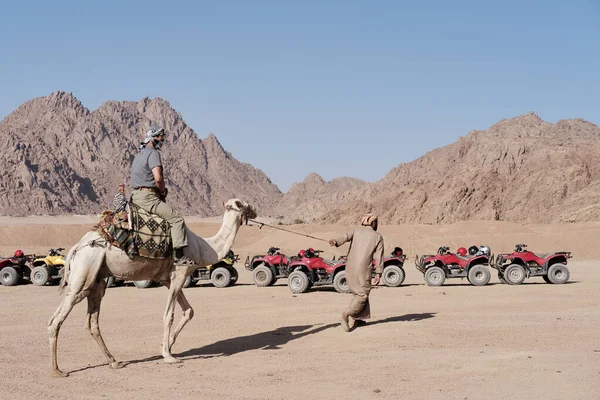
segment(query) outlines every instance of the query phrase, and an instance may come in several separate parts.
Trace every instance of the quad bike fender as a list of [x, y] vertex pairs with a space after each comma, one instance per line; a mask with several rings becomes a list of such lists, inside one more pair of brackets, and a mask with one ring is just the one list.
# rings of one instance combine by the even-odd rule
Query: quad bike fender
[[346, 265], [344, 264], [342, 264], [335, 268], [332, 275], [331, 274], [331, 279], [335, 278], [336, 275], [345, 270]]
[[48, 267], [48, 264], [47, 264], [45, 259], [37, 259], [33, 261], [32, 264], [33, 267], [44, 266]]
[[563, 254], [555, 254], [549, 257], [548, 257], [543, 267], [546, 270], [551, 266], [556, 263], [564, 263], [565, 265], [568, 263], [568, 259], [567, 255]]
[[490, 257], [486, 256], [480, 256], [473, 259], [468, 262], [465, 268], [467, 272], [473, 267], [477, 265], [489, 265], [490, 263]]
[[309, 277], [311, 276], [310, 271], [310, 270], [306, 265], [302, 264], [297, 264], [293, 265], [290, 265], [289, 270], [290, 268], [290, 272], [299, 271], [301, 271], [308, 275]]

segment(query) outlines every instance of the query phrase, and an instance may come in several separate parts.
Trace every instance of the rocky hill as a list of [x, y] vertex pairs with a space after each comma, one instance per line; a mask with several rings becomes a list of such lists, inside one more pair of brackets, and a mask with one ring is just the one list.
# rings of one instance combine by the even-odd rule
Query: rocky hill
[[[290, 189], [273, 208], [267, 210], [270, 214], [285, 222], [304, 221], [310, 221], [334, 208], [338, 204], [344, 202], [349, 191], [368, 187], [369, 184], [359, 179], [347, 177], [336, 178], [326, 183], [321, 176], [315, 173], [310, 173], [303, 182], [293, 184]], [[352, 196], [347, 200], [353, 200]]]
[[222, 202], [233, 197], [239, 197], [255, 204], [259, 211], [272, 206], [283, 195], [263, 172], [246, 163], [239, 162], [226, 152], [213, 134], [201, 140], [166, 100], [145, 98], [137, 102], [106, 102], [96, 110], [90, 112], [71, 93], [55, 92], [48, 96], [34, 99], [24, 104], [0, 122], [0, 140], [5, 144], [0, 151], [0, 215], [60, 214], [71, 213], [86, 214], [99, 212], [109, 206], [120, 182], [128, 183], [129, 167], [146, 130], [152, 122], [164, 127], [168, 132], [165, 145], [161, 151], [165, 165], [165, 173], [169, 194], [169, 200], [185, 214], [208, 216], [222, 213]]
[[[299, 197], [292, 189], [275, 208], [281, 211], [287, 207], [297, 216], [306, 221], [355, 224], [364, 212], [371, 211], [380, 215], [383, 223], [448, 223], [463, 220], [498, 220], [535, 223], [595, 221], [600, 219], [600, 127], [580, 119], [563, 120], [555, 124], [545, 122], [532, 112], [512, 119], [501, 121], [484, 131], [472, 131], [452, 144], [432, 151], [417, 160], [397, 166], [380, 181], [370, 184], [361, 183], [348, 190], [304, 201], [312, 190], [306, 187]], [[302, 208], [289, 206], [301, 202]]]

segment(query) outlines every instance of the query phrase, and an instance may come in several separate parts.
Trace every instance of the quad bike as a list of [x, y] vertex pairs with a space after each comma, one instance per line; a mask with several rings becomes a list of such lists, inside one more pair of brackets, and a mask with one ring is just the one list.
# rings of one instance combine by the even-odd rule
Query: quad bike
[[66, 249], [62, 248], [58, 248], [56, 249], [50, 249], [47, 256], [35, 258], [32, 263], [32, 269], [30, 275], [31, 282], [38, 286], [43, 286], [49, 283], [57, 283], [62, 277], [64, 270], [65, 261], [63, 256], [59, 253]]
[[541, 276], [546, 283], [555, 284], [563, 284], [569, 281], [570, 276], [570, 272], [567, 266], [567, 260], [572, 257], [570, 252], [557, 252], [546, 254], [538, 254], [525, 250], [527, 244], [517, 244], [513, 253], [497, 255], [495, 262], [492, 267], [498, 270], [498, 278], [503, 283], [514, 285], [519, 285], [528, 277]]
[[32, 255], [24, 255], [21, 250], [17, 250], [13, 257], [5, 258], [0, 258], [0, 283], [5, 286], [12, 286], [16, 285], [20, 282], [23, 282], [29, 279], [31, 270], [30, 265], [30, 260], [36, 256]]
[[[306, 292], [313, 286], [333, 285], [336, 291], [340, 293], [349, 293], [350, 289], [346, 278], [346, 274], [345, 270], [347, 261], [346, 257], [341, 257], [337, 260], [326, 260], [317, 255], [323, 251], [310, 249], [300, 251], [297, 258], [292, 259], [288, 267], [291, 272], [288, 278], [288, 285], [291, 291], [296, 294]], [[399, 286], [404, 281], [405, 275], [403, 264], [406, 256], [402, 254], [394, 254], [391, 256], [387, 256], [383, 258], [384, 267], [382, 277], [383, 282], [386, 286], [395, 287]], [[373, 275], [374, 273], [375, 261], [373, 261]]]
[[245, 268], [248, 270], [253, 272], [253, 281], [257, 287], [273, 286], [279, 278], [287, 278], [291, 272], [288, 267], [291, 260], [279, 252], [280, 248], [274, 247], [270, 247], [268, 250], [266, 255], [254, 255], [251, 260], [248, 256], [245, 262]]
[[288, 268], [291, 272], [288, 277], [288, 286], [293, 293], [297, 294], [306, 292], [313, 286], [329, 285], [333, 284], [335, 290], [341, 293], [345, 293], [349, 292], [349, 287], [345, 275], [345, 260], [341, 259], [336, 261], [324, 259], [318, 256], [323, 250], [306, 249], [302, 250], [298, 253], [298, 257], [290, 261]]
[[[183, 288], [194, 286], [199, 280], [210, 280], [215, 287], [222, 288], [233, 285], [238, 279], [238, 272], [233, 265], [239, 260], [239, 256], [234, 254], [231, 250], [227, 253], [226, 257], [217, 263], [211, 265], [199, 267], [194, 270], [193, 273], [186, 277]], [[148, 288], [156, 284], [156, 282], [149, 280], [138, 280], [133, 282], [136, 287], [140, 289]]]
[[417, 255], [415, 262], [416, 268], [424, 274], [424, 279], [429, 286], [441, 286], [447, 278], [467, 278], [470, 283], [475, 286], [482, 286], [487, 284], [491, 277], [488, 267], [493, 262], [493, 255], [490, 255], [488, 246], [481, 246], [478, 254], [462, 256], [450, 252], [448, 247], [443, 246], [439, 248], [436, 255], [423, 255], [420, 259]]
[[235, 254], [230, 250], [224, 259], [214, 264], [197, 268], [192, 274], [187, 277], [183, 287], [186, 288], [194, 285], [201, 280], [210, 280], [215, 287], [222, 288], [233, 285], [238, 279], [238, 272], [234, 266], [235, 262], [239, 261], [239, 256]]

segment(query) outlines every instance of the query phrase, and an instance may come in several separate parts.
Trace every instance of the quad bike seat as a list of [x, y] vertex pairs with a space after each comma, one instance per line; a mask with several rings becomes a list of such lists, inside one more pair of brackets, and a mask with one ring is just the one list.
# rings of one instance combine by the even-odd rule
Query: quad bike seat
[[339, 262], [334, 261], [326, 259], [322, 259], [323, 262], [328, 265], [333, 266], [338, 264]]
[[455, 254], [456, 257], [462, 260], [467, 261], [471, 258], [473, 257], [471, 256], [460, 256], [462, 255]]

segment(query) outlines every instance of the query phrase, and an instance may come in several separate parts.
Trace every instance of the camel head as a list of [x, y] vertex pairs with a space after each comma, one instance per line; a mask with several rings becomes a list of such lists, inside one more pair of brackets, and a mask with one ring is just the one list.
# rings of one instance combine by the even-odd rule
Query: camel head
[[226, 208], [226, 212], [230, 211], [231, 212], [239, 212], [241, 216], [246, 222], [250, 219], [253, 219], [257, 217], [257, 214], [253, 206], [245, 202], [238, 199], [231, 199], [223, 203], [224, 207]]

